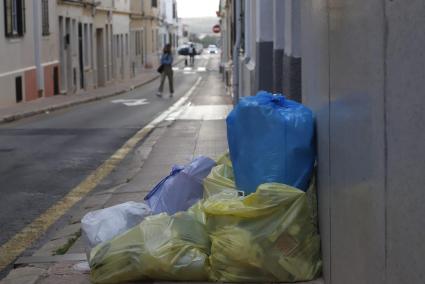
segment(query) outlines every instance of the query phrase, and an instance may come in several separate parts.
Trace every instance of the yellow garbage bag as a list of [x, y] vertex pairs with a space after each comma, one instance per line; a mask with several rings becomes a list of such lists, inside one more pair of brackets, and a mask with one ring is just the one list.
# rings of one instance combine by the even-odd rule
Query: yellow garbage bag
[[267, 183], [259, 186], [256, 192], [246, 197], [226, 198], [221, 199], [219, 194], [205, 200], [203, 204], [203, 208], [207, 217], [207, 227], [212, 243], [210, 259], [211, 271], [211, 279], [215, 281], [230, 282], [285, 282], [308, 281], [320, 276], [322, 264], [320, 253], [320, 238], [317, 231], [313, 205], [308, 195], [315, 190], [313, 184], [308, 193], [286, 185], [274, 183]]
[[236, 187], [234, 179], [233, 168], [228, 153], [223, 154], [217, 161], [217, 166], [213, 168], [209, 175], [205, 178], [203, 183], [204, 187], [204, 199], [205, 199], [213, 195], [221, 192], [224, 190], [236, 190]]
[[149, 279], [187, 281], [200, 281], [208, 279], [209, 271], [208, 257], [210, 252], [210, 241], [206, 231], [204, 225], [196, 221], [193, 216], [188, 213], [177, 213], [176, 215], [170, 216], [163, 214], [147, 217], [141, 224], [109, 241], [96, 246], [90, 253], [91, 280], [95, 283], [122, 283], [128, 281], [132, 281]]

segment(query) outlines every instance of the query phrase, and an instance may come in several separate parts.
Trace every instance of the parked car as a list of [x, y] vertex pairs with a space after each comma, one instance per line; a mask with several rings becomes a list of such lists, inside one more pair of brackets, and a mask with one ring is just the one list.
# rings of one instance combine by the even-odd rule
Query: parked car
[[189, 54], [189, 44], [184, 44], [180, 46], [177, 51], [179, 55], [188, 56]]
[[216, 45], [209, 45], [208, 48], [208, 53], [212, 54], [216, 54], [218, 53], [218, 49]]
[[194, 48], [195, 48], [196, 55], [200, 55], [203, 51], [203, 47], [202, 44], [198, 43], [186, 42], [188, 43], [183, 44], [179, 47], [178, 47], [177, 51], [179, 55], [188, 56], [189, 54], [189, 48], [191, 44], [194, 44]]

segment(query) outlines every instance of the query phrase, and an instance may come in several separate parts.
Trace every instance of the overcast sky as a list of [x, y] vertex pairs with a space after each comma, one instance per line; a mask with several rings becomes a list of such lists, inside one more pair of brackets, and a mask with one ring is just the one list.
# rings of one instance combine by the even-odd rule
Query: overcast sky
[[204, 17], [216, 17], [216, 12], [219, 6], [219, 0], [177, 0], [178, 12], [178, 18]]

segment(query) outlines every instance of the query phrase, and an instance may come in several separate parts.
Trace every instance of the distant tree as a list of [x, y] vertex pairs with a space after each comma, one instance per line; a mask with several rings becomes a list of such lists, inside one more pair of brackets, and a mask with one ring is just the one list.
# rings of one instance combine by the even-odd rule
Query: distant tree
[[198, 36], [197, 34], [193, 34], [193, 33], [189, 35], [189, 41], [194, 42], [200, 43], [201, 41]]
[[202, 37], [201, 43], [202, 43], [204, 47], [208, 47], [210, 45], [218, 45], [219, 38], [215, 36], [206, 35], [203, 39]]

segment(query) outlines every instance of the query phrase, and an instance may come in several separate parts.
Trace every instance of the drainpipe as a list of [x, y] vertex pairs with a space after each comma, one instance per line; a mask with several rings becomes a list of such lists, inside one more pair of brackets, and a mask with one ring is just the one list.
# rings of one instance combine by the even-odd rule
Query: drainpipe
[[240, 98], [239, 91], [239, 55], [241, 36], [241, 0], [235, 0], [235, 13], [236, 17], [235, 21], [236, 27], [236, 39], [235, 44], [233, 50], [233, 90], [234, 98], [233, 96], [234, 104], [237, 104], [239, 101], [239, 96]]
[[37, 87], [39, 97], [43, 97], [44, 85], [44, 75], [43, 68], [41, 64], [41, 53], [40, 55], [41, 47], [40, 16], [41, 11], [40, 10], [41, 1], [33, 1], [33, 18], [34, 40], [34, 57], [36, 69]]

